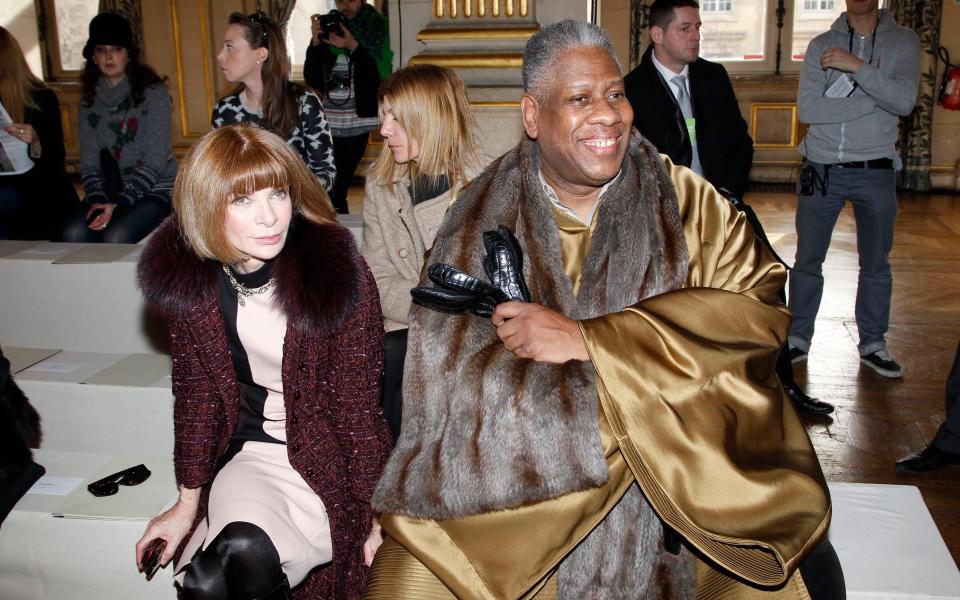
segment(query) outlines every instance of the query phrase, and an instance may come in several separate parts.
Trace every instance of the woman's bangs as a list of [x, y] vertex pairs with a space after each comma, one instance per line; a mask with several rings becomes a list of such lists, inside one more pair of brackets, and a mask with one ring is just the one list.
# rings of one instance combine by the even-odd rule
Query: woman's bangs
[[267, 188], [285, 189], [289, 188], [289, 180], [288, 171], [278, 158], [255, 146], [237, 154], [234, 163], [225, 170], [234, 174], [229, 186], [231, 193], [235, 195], [248, 195]]

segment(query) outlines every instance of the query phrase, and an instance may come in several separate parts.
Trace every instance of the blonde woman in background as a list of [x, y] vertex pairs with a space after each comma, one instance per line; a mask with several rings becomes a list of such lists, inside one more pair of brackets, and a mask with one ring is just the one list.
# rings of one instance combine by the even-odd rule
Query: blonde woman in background
[[31, 72], [17, 41], [7, 29], [0, 27], [0, 101], [11, 120], [0, 124], [6, 133], [26, 144], [26, 151], [35, 165], [23, 174], [0, 177], [0, 239], [12, 238], [27, 239], [59, 239], [65, 219], [77, 206], [79, 201], [76, 191], [67, 176], [64, 167], [65, 156], [60, 108], [56, 94]]
[[426, 252], [430, 249], [446, 210], [460, 189], [479, 173], [487, 161], [476, 141], [475, 126], [463, 82], [452, 70], [432, 65], [413, 65], [395, 72], [384, 81], [378, 94], [380, 132], [384, 139], [382, 151], [368, 172], [363, 207], [364, 231], [362, 253], [376, 278], [386, 327], [385, 358], [382, 405], [395, 439], [399, 432], [402, 403], [401, 387], [411, 289], [418, 283]]

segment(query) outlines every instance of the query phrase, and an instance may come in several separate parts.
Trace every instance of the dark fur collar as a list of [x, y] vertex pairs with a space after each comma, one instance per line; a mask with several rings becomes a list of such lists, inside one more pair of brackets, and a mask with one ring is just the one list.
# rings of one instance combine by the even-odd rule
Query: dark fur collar
[[[312, 332], [333, 333], [344, 323], [359, 300], [362, 289], [361, 259], [352, 234], [339, 224], [316, 224], [301, 218], [295, 218], [283, 250], [274, 263], [273, 272], [276, 282], [275, 296], [290, 325], [305, 333]], [[174, 216], [167, 219], [154, 234], [140, 258], [137, 271], [138, 284], [148, 303], [156, 306], [170, 316], [182, 315], [205, 301], [217, 301], [216, 280], [220, 262], [198, 258], [191, 250], [184, 239], [178, 222]]]

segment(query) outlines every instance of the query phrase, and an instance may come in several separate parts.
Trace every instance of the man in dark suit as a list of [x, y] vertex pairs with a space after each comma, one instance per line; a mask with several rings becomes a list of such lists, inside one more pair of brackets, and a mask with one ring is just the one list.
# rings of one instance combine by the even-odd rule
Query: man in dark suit
[[946, 384], [946, 419], [928, 446], [896, 462], [897, 469], [904, 472], [916, 474], [929, 473], [950, 465], [960, 465], [960, 343], [957, 350]]
[[[634, 109], [636, 128], [675, 163], [690, 167], [709, 181], [720, 191], [742, 199], [753, 156], [753, 146], [729, 78], [722, 65], [699, 58], [701, 22], [696, 0], [656, 0], [650, 8], [650, 32], [652, 43], [642, 57], [640, 65], [625, 77], [626, 94]], [[684, 115], [682, 107], [683, 99], [692, 105], [692, 115]], [[682, 95], [678, 82], [683, 81]]]
[[[625, 77], [625, 91], [634, 111], [634, 126], [663, 153], [668, 155], [674, 163], [687, 166], [706, 179], [745, 214], [758, 236], [776, 256], [753, 210], [742, 201], [752, 161], [753, 146], [728, 74], [722, 65], [699, 58], [701, 22], [697, 0], [655, 0], [650, 9], [650, 34], [652, 43], [642, 57], [640, 65]], [[820, 415], [832, 413], [834, 406], [806, 395], [795, 382], [789, 357], [784, 351], [778, 361], [777, 372], [788, 395], [798, 409], [806, 413]]]

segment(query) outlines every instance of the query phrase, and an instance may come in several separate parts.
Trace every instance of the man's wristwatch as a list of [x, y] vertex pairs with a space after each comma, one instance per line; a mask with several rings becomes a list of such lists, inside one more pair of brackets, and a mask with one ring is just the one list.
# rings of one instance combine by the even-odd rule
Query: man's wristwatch
[[721, 187], [716, 189], [720, 194], [732, 204], [736, 207], [738, 207], [742, 204], [742, 200], [738, 198], [730, 191], [726, 187]]

